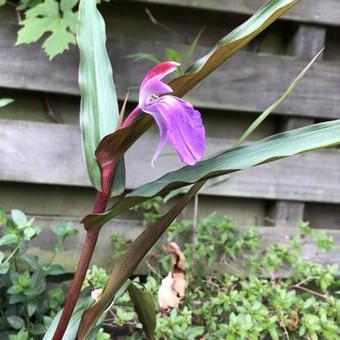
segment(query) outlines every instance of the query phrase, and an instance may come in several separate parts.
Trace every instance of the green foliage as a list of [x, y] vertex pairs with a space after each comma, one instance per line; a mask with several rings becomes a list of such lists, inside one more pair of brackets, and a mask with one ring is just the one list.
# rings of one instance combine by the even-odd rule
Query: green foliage
[[[99, 143], [105, 136], [116, 130], [119, 126], [119, 111], [116, 93], [112, 75], [112, 69], [106, 48], [106, 38], [104, 21], [100, 13], [96, 7], [96, 2], [91, 0], [81, 0], [79, 7], [79, 28], [77, 34], [77, 40], [79, 47], [80, 56], [79, 77], [79, 84], [81, 93], [80, 124], [82, 135], [82, 144], [83, 154], [86, 162], [88, 174], [93, 185], [98, 191], [102, 191], [109, 195], [117, 195], [124, 191], [125, 183], [125, 168], [123, 159], [119, 161], [117, 166], [117, 158], [109, 161], [105, 159], [96, 151]], [[115, 169], [113, 179], [107, 175]], [[102, 175], [104, 172], [106, 176]]]
[[5, 106], [13, 102], [14, 100], [10, 98], [1, 98], [0, 101], [0, 108]]
[[64, 245], [66, 238], [73, 237], [71, 236], [76, 236], [78, 233], [78, 231], [72, 223], [68, 222], [67, 222], [62, 225], [56, 227], [52, 227], [52, 230], [57, 237], [57, 242], [54, 248], [56, 253], [59, 253], [64, 250]]
[[[36, 256], [27, 254], [26, 250], [30, 242], [40, 234], [41, 228], [34, 224], [34, 218], [28, 218], [22, 211], [14, 209], [9, 216], [0, 208], [0, 226], [1, 230], [0, 245], [1, 249], [0, 254], [0, 329], [1, 339], [19, 340], [40, 339], [47, 329], [53, 318], [60, 309], [65, 299], [65, 292], [60, 286], [51, 282], [51, 278], [64, 273], [64, 268], [59, 265], [53, 264], [53, 258], [46, 263]], [[55, 248], [55, 252], [62, 248], [66, 238], [75, 235], [73, 226], [68, 224], [52, 230], [57, 233], [58, 242]]]
[[[307, 223], [301, 222], [296, 234], [287, 243], [263, 246], [260, 235], [253, 228], [241, 233], [230, 218], [212, 215], [199, 222], [196, 228], [194, 246], [188, 237], [193, 231], [193, 220], [176, 221], [159, 244], [154, 249], [147, 261], [153, 266], [144, 284], [146, 290], [152, 293], [157, 304], [157, 293], [160, 286], [160, 274], [164, 277], [171, 268], [169, 257], [162, 251], [164, 243], [180, 238], [188, 240], [184, 247], [187, 268], [188, 288], [184, 302], [181, 307], [167, 315], [157, 314], [157, 323], [155, 334], [156, 339], [196, 339], [200, 337], [207, 339], [225, 338], [230, 340], [267, 338], [272, 339], [338, 339], [340, 335], [340, 302], [336, 293], [340, 286], [339, 273], [337, 265], [327, 266], [306, 261], [301, 258], [304, 246], [314, 244], [322, 251], [328, 251], [334, 248], [334, 242], [330, 236], [322, 232], [311, 229]], [[112, 308], [112, 317], [104, 322], [108, 325], [113, 324], [117, 326], [125, 324], [135, 327], [129, 339], [142, 339], [141, 328], [128, 295], [124, 294]], [[147, 204], [154, 211], [150, 213], [158, 216], [162, 211], [152, 208], [159, 205], [160, 197]], [[121, 236], [116, 235], [115, 238], [121, 246], [123, 240]]]
[[[46, 33], [51, 32], [43, 44], [43, 48], [51, 60], [57, 55], [68, 49], [70, 44], [75, 44], [76, 42], [75, 36], [77, 25], [77, 12], [74, 11], [74, 7], [78, 4], [78, 0], [62, 0], [59, 2], [55, 0], [44, 0], [43, 2], [39, 3], [25, 11], [25, 19], [21, 23], [22, 27], [18, 32], [17, 44], [28, 44], [36, 42]], [[29, 4], [25, 5], [23, 7], [29, 6]]]
[[87, 272], [86, 276], [82, 289], [84, 289], [90, 287], [93, 289], [103, 289], [107, 281], [108, 277], [106, 270], [102, 268], [100, 268], [95, 265], [93, 265]]
[[176, 71], [177, 76], [183, 75], [188, 65], [192, 62], [193, 56], [204, 28], [202, 28], [196, 36], [193, 41], [184, 53], [179, 53], [181, 52], [172, 48], [166, 48], [164, 52], [164, 57], [142, 52], [134, 54], [128, 55], [127, 58], [132, 58], [136, 61], [147, 61], [151, 62], [155, 64], [161, 63], [162, 61], [167, 60], [173, 61], [179, 63], [180, 65]]
[[[130, 208], [162, 193], [163, 194], [189, 185], [195, 183], [202, 183], [211, 178], [220, 176], [253, 167], [265, 163], [292, 156], [309, 151], [336, 145], [340, 143], [339, 131], [340, 125], [340, 120], [321, 123], [274, 135], [248, 145], [224, 150], [217, 154], [200, 162], [193, 166], [185, 166], [179, 169], [166, 174], [152, 182], [143, 185], [135, 189], [127, 194], [104, 213], [100, 214], [92, 214], [85, 217], [82, 221], [87, 228], [98, 228], [102, 226], [110, 220]], [[108, 136], [106, 141], [102, 147], [103, 150], [109, 146], [113, 147], [114, 136], [118, 136], [122, 137], [127, 129], [121, 129], [119, 134], [114, 133]], [[141, 122], [143, 118], [138, 121]]]

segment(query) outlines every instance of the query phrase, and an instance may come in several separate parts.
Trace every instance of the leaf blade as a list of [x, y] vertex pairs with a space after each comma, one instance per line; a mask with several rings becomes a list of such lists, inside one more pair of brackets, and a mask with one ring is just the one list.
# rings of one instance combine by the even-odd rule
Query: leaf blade
[[212, 50], [208, 54], [192, 64], [185, 74], [171, 81], [169, 85], [174, 91], [174, 95], [181, 97], [184, 95], [219, 66], [225, 62], [231, 55], [244, 46], [290, 8], [298, 2], [298, 0], [271, 0], [259, 9], [256, 13], [240, 26], [235, 29], [219, 41]]
[[240, 137], [236, 142], [234, 146], [238, 146], [242, 144], [254, 131], [280, 104], [287, 98], [296, 87], [300, 81], [305, 75], [320, 55], [324, 51], [324, 47], [307, 65], [299, 74], [288, 87], [282, 95], [268, 108], [258, 117]]
[[147, 338], [151, 340], [155, 339], [154, 333], [156, 326], [156, 311], [154, 302], [152, 296], [149, 292], [143, 290], [137, 287], [135, 284], [131, 283], [128, 288], [129, 295], [134, 305], [134, 308], [138, 316], [139, 321], [142, 323], [144, 332]]
[[183, 209], [200, 189], [204, 183], [204, 181], [195, 184], [185, 195], [184, 194], [169, 211], [154, 223], [148, 226], [142, 234], [137, 237], [128, 247], [123, 255], [121, 255], [115, 263], [109, 279], [99, 300], [84, 313], [78, 334], [79, 338], [85, 338], [100, 316], [107, 307], [112, 303], [112, 299], [117, 291], [122, 287], [124, 283], [134, 272], [142, 259], [158, 240]]
[[175, 171], [169, 173], [154, 181], [144, 185], [132, 191], [105, 213], [98, 215], [89, 215], [82, 221], [88, 228], [101, 226], [117, 215], [138, 204], [156, 195], [165, 193], [194, 183], [252, 167], [275, 160], [322, 148], [340, 144], [340, 120], [316, 124], [287, 132], [281, 133], [264, 139], [249, 145], [233, 148], [222, 152], [210, 158], [196, 164], [194, 167], [186, 166]]
[[0, 108], [4, 107], [4, 106], [8, 105], [13, 102], [14, 102], [14, 100], [10, 98], [1, 98], [0, 101]]
[[[95, 155], [95, 151], [100, 141], [107, 135], [115, 131], [119, 117], [119, 111], [116, 93], [112, 75], [112, 69], [105, 44], [106, 38], [104, 21], [96, 7], [96, 3], [90, 0], [81, 0], [79, 8], [79, 27], [77, 37], [80, 53], [79, 82], [81, 94], [80, 125], [81, 123], [83, 152], [85, 158], [90, 179], [93, 185], [97, 190], [101, 190], [101, 170]], [[119, 180], [113, 180], [112, 193], [117, 194], [121, 193], [124, 189], [125, 183], [125, 169], [121, 164], [117, 169]]]

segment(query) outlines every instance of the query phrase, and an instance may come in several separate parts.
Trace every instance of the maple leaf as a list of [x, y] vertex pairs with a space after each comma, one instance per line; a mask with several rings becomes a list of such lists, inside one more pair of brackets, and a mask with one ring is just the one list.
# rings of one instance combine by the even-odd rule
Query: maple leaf
[[46, 39], [43, 45], [43, 47], [50, 60], [54, 58], [57, 55], [68, 49], [70, 44], [75, 44], [76, 42], [75, 36], [77, 24], [77, 13], [73, 10], [79, 0], [61, 0], [60, 3], [55, 0], [46, 0], [25, 12], [25, 19], [20, 23], [23, 27], [19, 30], [16, 45], [23, 44], [28, 44], [36, 42], [46, 33], [50, 32], [51, 33]]

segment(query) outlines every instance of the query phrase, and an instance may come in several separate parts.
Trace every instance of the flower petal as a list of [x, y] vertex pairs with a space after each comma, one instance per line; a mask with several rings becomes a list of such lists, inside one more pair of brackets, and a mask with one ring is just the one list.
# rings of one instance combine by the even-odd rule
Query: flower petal
[[154, 161], [157, 157], [166, 140], [164, 137], [164, 132], [166, 129], [166, 136], [170, 143], [177, 153], [181, 161], [189, 165], [194, 165], [203, 157], [205, 150], [205, 131], [199, 111], [195, 110], [191, 104], [177, 97], [165, 95], [156, 100], [148, 106], [141, 108], [147, 113], [152, 115], [160, 129], [161, 136], [161, 140], [153, 160]]
[[157, 79], [159, 80], [163, 78], [167, 75], [175, 71], [180, 64], [172, 61], [165, 61], [153, 67], [146, 75], [143, 80], [141, 84], [142, 88], [144, 84], [151, 79]]
[[148, 72], [143, 81], [141, 85], [139, 97], [139, 106], [141, 107], [145, 105], [149, 105], [154, 99], [154, 96], [157, 96], [156, 99], [159, 95], [171, 93], [172, 91], [171, 87], [161, 81], [162, 78], [176, 70], [179, 65], [178, 63], [168, 61], [157, 65]]

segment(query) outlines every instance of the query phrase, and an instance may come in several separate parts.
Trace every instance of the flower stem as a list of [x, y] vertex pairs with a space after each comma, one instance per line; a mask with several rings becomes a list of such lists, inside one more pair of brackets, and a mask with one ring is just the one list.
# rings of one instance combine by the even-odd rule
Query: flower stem
[[[80, 294], [81, 288], [95, 248], [100, 230], [101, 229], [90, 229], [86, 231], [86, 238], [79, 261], [66, 302], [58, 325], [56, 330], [52, 339], [55, 340], [61, 340], [66, 330], [74, 309]], [[109, 196], [101, 192], [97, 192], [96, 200], [93, 211], [95, 213], [101, 213], [105, 211], [108, 202]]]

